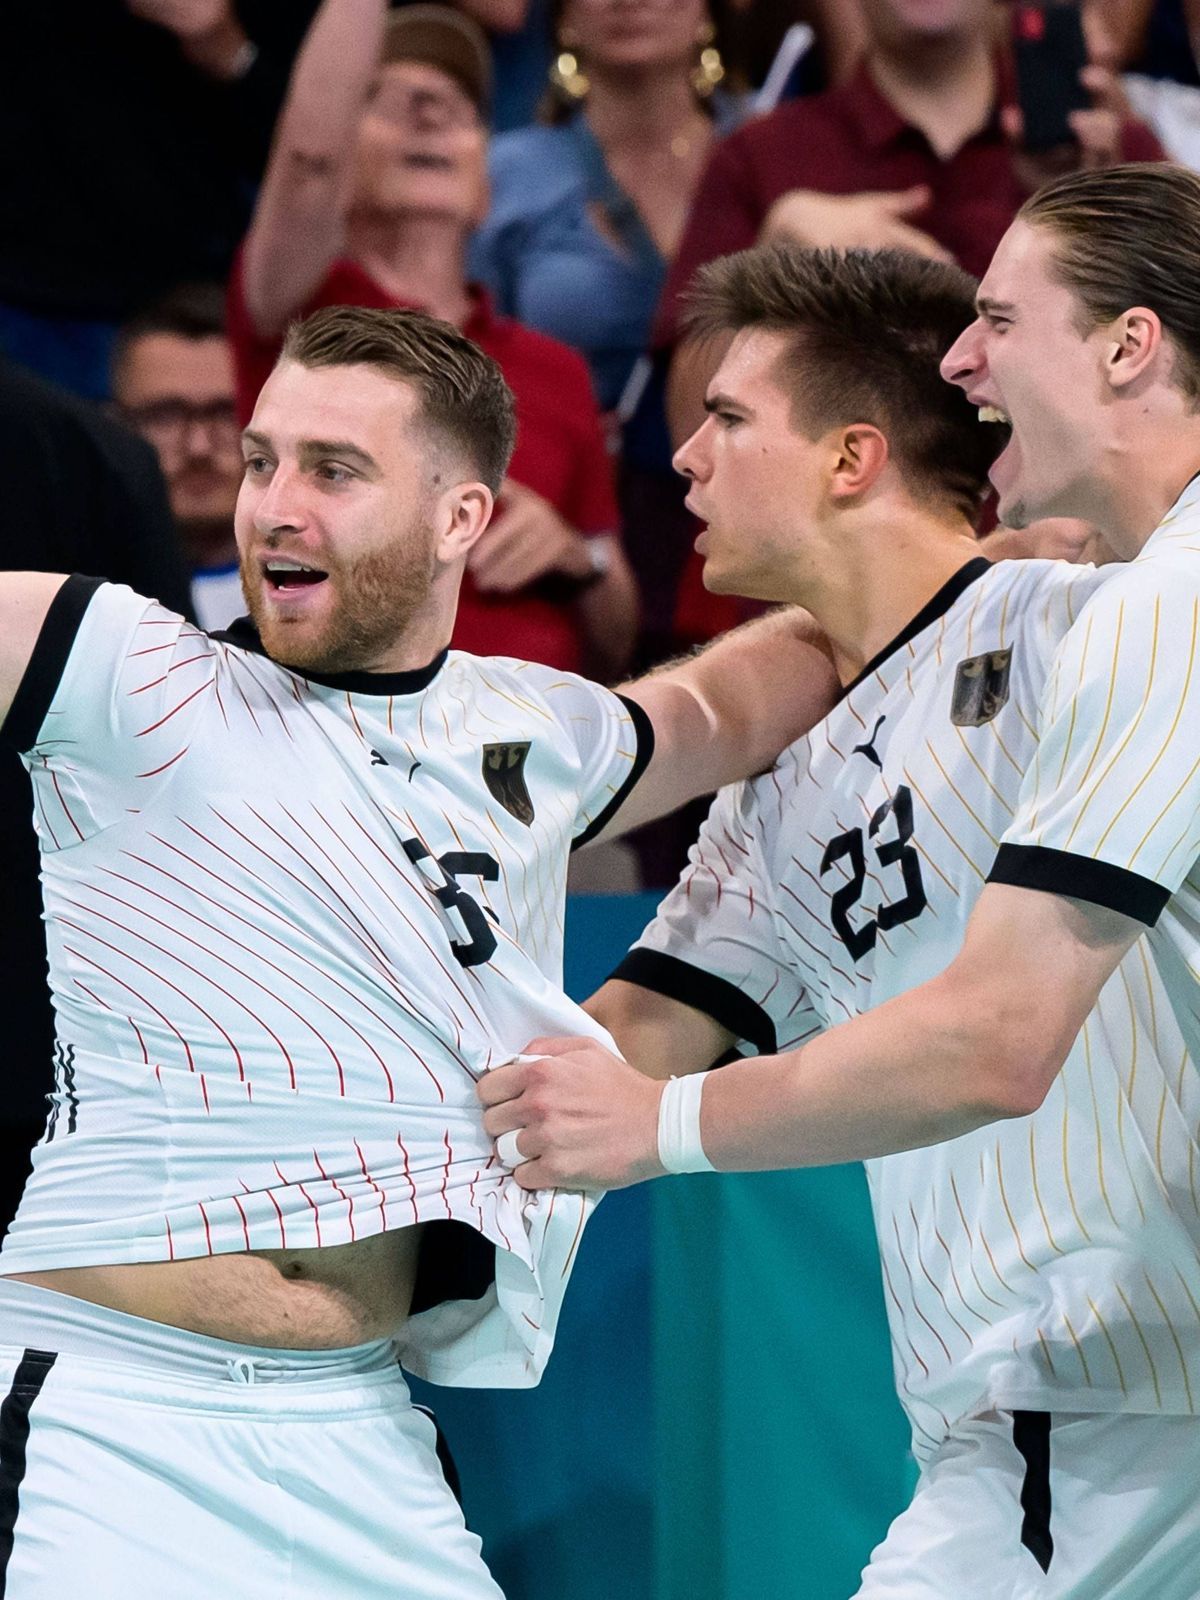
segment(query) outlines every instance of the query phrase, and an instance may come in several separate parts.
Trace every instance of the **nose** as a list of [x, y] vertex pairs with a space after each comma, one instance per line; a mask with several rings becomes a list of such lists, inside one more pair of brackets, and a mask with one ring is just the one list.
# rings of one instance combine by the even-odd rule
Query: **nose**
[[214, 453], [214, 441], [212, 425], [206, 420], [196, 415], [189, 420], [184, 436], [184, 446], [186, 457], [192, 461], [211, 457]]
[[413, 95], [409, 103], [409, 114], [413, 126], [420, 131], [426, 131], [443, 128], [449, 124], [450, 117], [448, 104], [438, 95], [427, 91], [419, 91]]
[[675, 471], [691, 481], [699, 481], [706, 471], [703, 447], [703, 438], [711, 422], [711, 418], [706, 418], [704, 423], [681, 445], [672, 458], [672, 464]]
[[942, 378], [947, 382], [965, 388], [979, 375], [982, 367], [981, 319], [977, 318], [960, 335], [943, 357], [939, 368]]
[[281, 463], [276, 467], [253, 507], [252, 516], [255, 529], [261, 536], [269, 537], [301, 530], [306, 524], [306, 514], [304, 509], [302, 481], [299, 473], [291, 471]]

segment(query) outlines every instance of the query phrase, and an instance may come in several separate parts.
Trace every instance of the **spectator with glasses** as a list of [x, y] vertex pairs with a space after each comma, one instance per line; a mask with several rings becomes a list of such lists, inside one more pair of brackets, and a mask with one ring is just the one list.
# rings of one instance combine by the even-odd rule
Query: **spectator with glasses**
[[203, 628], [220, 629], [244, 612], [232, 518], [243, 472], [235, 399], [233, 359], [225, 331], [223, 290], [217, 285], [200, 284], [181, 287], [124, 326], [115, 345], [112, 379], [113, 396], [123, 419], [155, 449], [165, 478], [182, 552], [192, 572], [192, 605]]

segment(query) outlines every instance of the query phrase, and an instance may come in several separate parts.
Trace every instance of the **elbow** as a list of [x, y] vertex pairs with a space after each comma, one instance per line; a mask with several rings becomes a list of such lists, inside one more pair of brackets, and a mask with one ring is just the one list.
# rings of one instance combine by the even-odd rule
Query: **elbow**
[[985, 1120], [1015, 1119], [1031, 1115], [1041, 1107], [1068, 1054], [1072, 1040], [1036, 1033], [1029, 1026], [1027, 1017], [998, 1018], [981, 1043], [977, 1081], [981, 1087]]
[[966, 1125], [974, 1126], [1032, 1115], [1043, 1103], [1072, 1045], [1077, 1029], [1058, 1027], [1020, 993], [998, 993], [996, 985], [988, 984], [984, 993], [976, 983], [957, 983], [953, 968], [934, 983], [932, 1022], [941, 1029], [949, 1080], [957, 1087], [951, 1091]]

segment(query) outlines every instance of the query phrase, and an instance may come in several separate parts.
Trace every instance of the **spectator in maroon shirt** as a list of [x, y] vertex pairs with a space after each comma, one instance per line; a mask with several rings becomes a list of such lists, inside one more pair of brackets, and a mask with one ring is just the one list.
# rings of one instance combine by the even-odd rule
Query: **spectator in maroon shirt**
[[[656, 337], [660, 346], [673, 343], [678, 297], [700, 264], [721, 255], [780, 237], [815, 246], [899, 247], [954, 261], [979, 276], [1026, 195], [1051, 173], [1019, 148], [1007, 56], [996, 48], [994, 0], [860, 0], [868, 40], [863, 60], [850, 82], [806, 99], [790, 102], [728, 136], [711, 156], [665, 288]], [[1092, 66], [1083, 76], [1096, 104], [1072, 119], [1079, 146], [1069, 160], [1086, 165], [1162, 158], [1161, 146], [1145, 126], [1124, 118], [1112, 74]], [[694, 352], [674, 362], [670, 394], [673, 428], [682, 439], [698, 424], [707, 364]]]
[[619, 675], [632, 649], [637, 594], [617, 536], [617, 509], [598, 408], [583, 358], [556, 341], [494, 313], [485, 295], [465, 281], [466, 243], [486, 209], [486, 112], [492, 76], [485, 38], [471, 20], [443, 6], [417, 4], [388, 14], [385, 0], [324, 0], [297, 61], [257, 209], [231, 284], [229, 326], [237, 366], [239, 409], [247, 417], [291, 320], [324, 305], [418, 306], [458, 326], [496, 359], [517, 399], [518, 444], [493, 524], [471, 554], [453, 642], [470, 651], [513, 655], [608, 677]]

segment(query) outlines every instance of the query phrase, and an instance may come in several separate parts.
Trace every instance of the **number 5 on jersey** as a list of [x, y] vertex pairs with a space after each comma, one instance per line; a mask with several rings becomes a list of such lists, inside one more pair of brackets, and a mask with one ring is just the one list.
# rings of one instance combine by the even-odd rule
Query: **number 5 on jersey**
[[467, 968], [488, 961], [497, 948], [497, 940], [485, 913], [477, 901], [459, 886], [456, 878], [459, 873], [476, 876], [485, 881], [495, 881], [499, 876], [499, 864], [489, 853], [450, 851], [435, 859], [418, 838], [402, 840], [404, 850], [442, 910], [444, 920], [449, 924], [451, 950], [460, 964]]
[[[830, 908], [832, 926], [855, 962], [874, 948], [879, 930], [887, 931], [918, 916], [928, 905], [917, 852], [911, 842], [913, 831], [912, 791], [902, 784], [893, 797], [878, 808], [869, 821], [865, 842], [862, 828], [851, 829], [831, 840], [824, 851], [820, 868], [821, 876], [839, 861], [848, 861], [849, 880], [831, 895]], [[850, 916], [860, 902], [866, 879], [866, 841], [874, 841], [873, 849], [881, 867], [900, 866], [903, 897], [878, 906], [875, 916], [856, 926]], [[876, 838], [889, 816], [894, 817], [898, 834], [895, 839], [880, 840]]]

